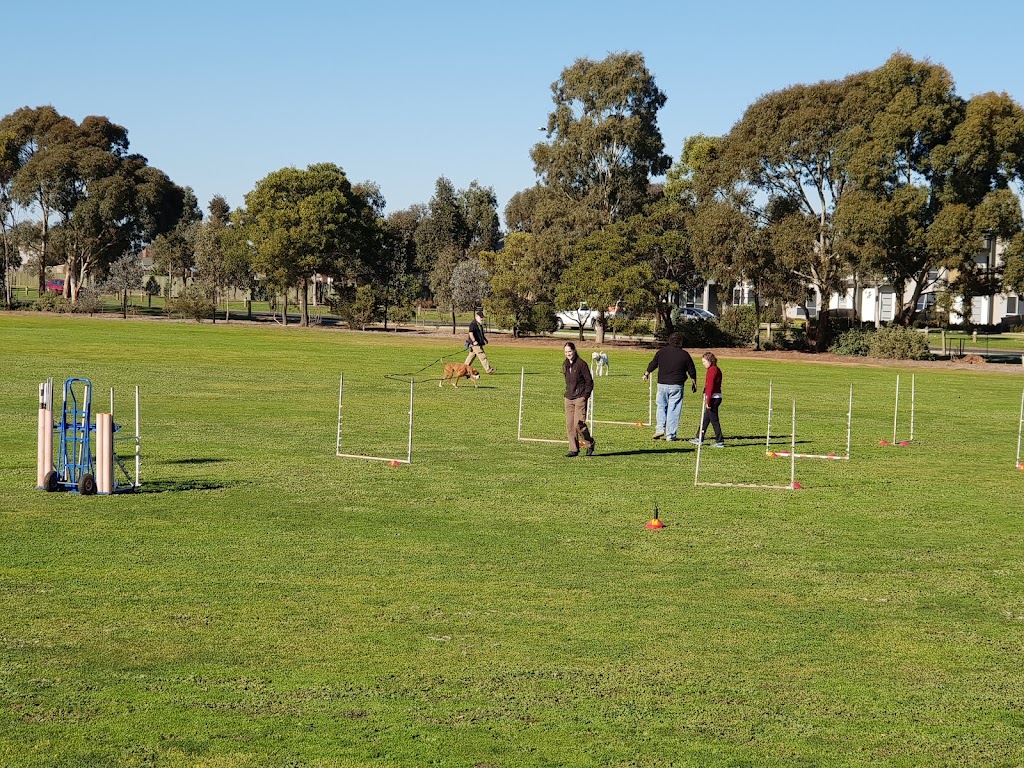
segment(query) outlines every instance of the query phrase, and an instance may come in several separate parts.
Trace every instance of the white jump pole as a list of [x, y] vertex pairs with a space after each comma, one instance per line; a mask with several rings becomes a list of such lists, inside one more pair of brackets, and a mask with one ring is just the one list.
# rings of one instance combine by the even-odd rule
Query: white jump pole
[[910, 441], [913, 441], [914, 437], [914, 427], [915, 405], [916, 375], [912, 373], [911, 407], [910, 428]]
[[766, 435], [766, 453], [770, 453], [772, 415], [773, 397], [773, 380], [770, 380], [769, 388], [768, 421]]
[[898, 412], [899, 404], [899, 389], [900, 377], [897, 373], [896, 382], [895, 404], [894, 413], [894, 419], [892, 443], [895, 446], [897, 437]]
[[703, 428], [704, 416], [706, 408], [706, 403], [704, 398], [702, 398], [702, 405], [699, 425], [698, 430], [698, 435], [697, 454], [695, 464], [695, 475], [694, 482], [695, 488], [698, 484], [699, 472], [700, 466], [702, 447], [704, 441], [701, 433]]
[[653, 390], [654, 392], [654, 383], [652, 377], [648, 377], [649, 385], [649, 410], [648, 421], [646, 426], [650, 426], [654, 425], [653, 405], [654, 401]]
[[847, 447], [846, 455], [848, 459], [851, 454], [852, 415], [853, 401], [853, 386], [851, 383], [850, 388], [850, 392], [848, 410]]
[[406, 463], [411, 464], [413, 441], [413, 424], [414, 402], [414, 380], [410, 379], [409, 421], [408, 446]]
[[1024, 390], [1021, 393], [1021, 420], [1017, 424], [1017, 461], [1013, 462], [1015, 467], [1019, 467], [1021, 464], [1021, 429], [1024, 428]]
[[135, 386], [135, 487], [140, 487], [141, 453], [140, 411], [140, 401], [139, 386]]
[[796, 418], [796, 402], [794, 398], [792, 406], [791, 448], [791, 477], [790, 488], [795, 490], [795, 465], [796, 453], [795, 448]]

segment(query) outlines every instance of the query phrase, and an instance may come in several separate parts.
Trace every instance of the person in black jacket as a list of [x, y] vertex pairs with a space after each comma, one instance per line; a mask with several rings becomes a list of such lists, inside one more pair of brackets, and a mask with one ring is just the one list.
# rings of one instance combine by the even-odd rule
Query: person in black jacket
[[594, 387], [593, 379], [588, 364], [579, 357], [574, 343], [566, 342], [564, 346], [565, 359], [563, 369], [566, 385], [564, 396], [564, 402], [569, 450], [565, 457], [574, 457], [579, 455], [581, 441], [587, 444], [586, 456], [593, 456], [596, 443], [587, 426], [587, 404]]
[[467, 336], [467, 348], [469, 352], [465, 361], [465, 365], [469, 366], [474, 358], [478, 358], [486, 373], [493, 374], [497, 371], [490, 366], [483, 348], [488, 343], [483, 328], [484, 314], [483, 310], [477, 310], [474, 319], [470, 324]]
[[643, 376], [645, 382], [654, 370], [658, 369], [657, 388], [657, 410], [656, 429], [653, 439], [657, 440], [663, 437], [668, 441], [675, 441], [683, 403], [683, 387], [688, 377], [692, 379], [691, 390], [696, 393], [696, 369], [692, 359], [688, 352], [682, 348], [682, 338], [677, 332], [669, 335], [668, 344], [658, 350]]

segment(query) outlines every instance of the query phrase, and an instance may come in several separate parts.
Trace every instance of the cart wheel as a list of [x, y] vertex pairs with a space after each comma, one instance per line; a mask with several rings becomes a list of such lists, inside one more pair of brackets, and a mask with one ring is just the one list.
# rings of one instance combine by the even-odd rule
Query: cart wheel
[[95, 478], [90, 474], [83, 474], [79, 480], [78, 485], [78, 490], [81, 495], [92, 495], [96, 493], [96, 485]]
[[57, 472], [55, 470], [51, 470], [44, 475], [43, 487], [48, 492], [54, 492], [58, 490], [59, 486], [59, 480]]

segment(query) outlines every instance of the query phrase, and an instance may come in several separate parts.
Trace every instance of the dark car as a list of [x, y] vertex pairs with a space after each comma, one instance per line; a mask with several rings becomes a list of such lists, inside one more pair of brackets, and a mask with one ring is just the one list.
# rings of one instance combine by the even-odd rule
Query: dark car
[[45, 290], [56, 294], [63, 294], [64, 290], [64, 279], [51, 279], [46, 281]]
[[718, 320], [717, 316], [710, 312], [701, 308], [691, 307], [678, 307], [678, 317], [682, 320]]

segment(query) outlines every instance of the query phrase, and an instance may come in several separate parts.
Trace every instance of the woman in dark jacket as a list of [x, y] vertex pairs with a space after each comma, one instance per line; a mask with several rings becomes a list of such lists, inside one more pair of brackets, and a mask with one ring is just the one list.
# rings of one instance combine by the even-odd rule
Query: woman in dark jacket
[[586, 456], [592, 456], [595, 448], [595, 441], [591, 435], [586, 423], [588, 401], [595, 385], [588, 365], [579, 357], [574, 343], [567, 341], [564, 347], [565, 359], [563, 369], [566, 385], [564, 400], [569, 451], [565, 457], [574, 457], [579, 455], [581, 438], [587, 445]]

